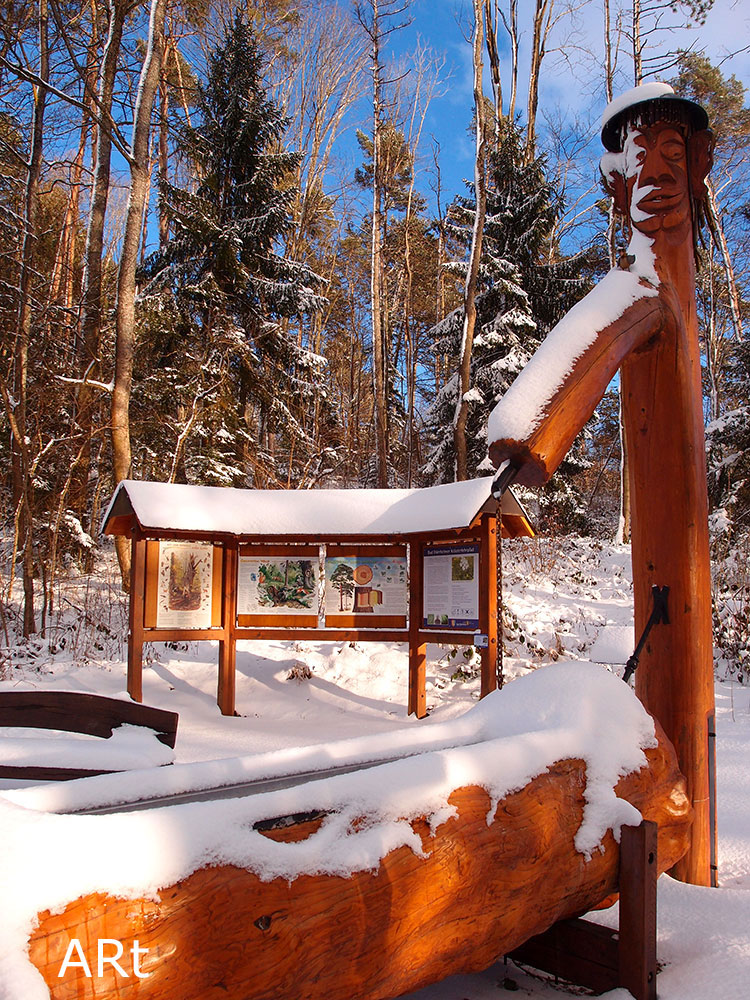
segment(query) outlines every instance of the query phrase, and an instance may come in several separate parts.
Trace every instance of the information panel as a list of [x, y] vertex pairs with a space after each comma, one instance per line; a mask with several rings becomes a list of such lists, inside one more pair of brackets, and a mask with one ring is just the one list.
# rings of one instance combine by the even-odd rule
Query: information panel
[[479, 555], [480, 547], [478, 543], [434, 546], [426, 546], [423, 553], [423, 628], [472, 630], [479, 628]]
[[238, 565], [237, 613], [253, 615], [318, 616], [318, 556], [307, 558], [290, 558], [279, 556], [240, 555]]
[[375, 619], [386, 616], [405, 616], [407, 612], [407, 559], [400, 555], [353, 555], [329, 557], [325, 561], [325, 611], [327, 620], [337, 616], [368, 615]]
[[202, 629], [212, 627], [213, 547], [212, 543], [173, 541], [162, 541], [159, 545], [156, 621], [156, 628]]

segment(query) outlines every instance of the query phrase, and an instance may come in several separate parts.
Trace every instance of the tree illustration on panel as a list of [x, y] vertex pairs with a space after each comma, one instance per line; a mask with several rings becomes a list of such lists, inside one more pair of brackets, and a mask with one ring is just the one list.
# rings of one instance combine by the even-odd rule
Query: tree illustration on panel
[[339, 589], [340, 597], [340, 611], [348, 610], [344, 606], [344, 597], [350, 598], [354, 590], [354, 575], [352, 567], [345, 563], [340, 563], [333, 572], [330, 579], [332, 585]]
[[201, 582], [200, 571], [195, 557], [192, 553], [186, 556], [180, 553], [172, 552], [170, 559], [169, 582], [169, 607], [174, 610], [191, 611], [197, 610], [200, 606], [201, 600]]

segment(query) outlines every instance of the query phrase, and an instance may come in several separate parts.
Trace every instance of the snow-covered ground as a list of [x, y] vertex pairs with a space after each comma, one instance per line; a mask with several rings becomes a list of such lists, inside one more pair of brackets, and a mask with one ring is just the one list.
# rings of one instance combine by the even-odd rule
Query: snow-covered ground
[[[478, 701], [479, 682], [475, 664], [459, 650], [428, 646], [427, 719], [420, 722], [406, 717], [407, 657], [405, 648], [389, 644], [271, 643], [240, 643], [237, 660], [237, 718], [222, 718], [216, 705], [217, 649], [211, 644], [191, 644], [182, 648], [152, 647], [144, 674], [144, 702], [180, 713], [176, 760], [184, 763], [232, 757], [379, 734], [387, 744], [388, 734], [409, 727], [425, 730], [456, 720]], [[732, 1000], [747, 997], [750, 970], [750, 688], [735, 679], [717, 681], [719, 856], [721, 889], [711, 890], [681, 885], [664, 876], [659, 883], [659, 995], [662, 1000]], [[593, 540], [539, 540], [505, 543], [503, 568], [506, 603], [505, 675], [508, 682], [550, 662], [581, 659], [609, 665], [619, 674], [634, 645], [628, 549]], [[69, 607], [107, 627], [96, 640], [61, 621], [54, 655], [42, 642], [32, 649], [9, 650], [0, 666], [0, 689], [65, 689], [123, 696], [126, 681], [122, 644], [117, 641], [118, 623], [125, 625], [114, 587], [101, 581], [78, 580], [65, 592]], [[519, 995], [548, 999], [574, 993], [531, 971], [500, 964], [480, 975], [457, 976], [411, 995], [411, 1000], [486, 1000], [516, 986]], [[617, 917], [610, 911], [596, 916], [603, 922]], [[629, 995], [618, 990], [609, 996], [621, 1000]]]

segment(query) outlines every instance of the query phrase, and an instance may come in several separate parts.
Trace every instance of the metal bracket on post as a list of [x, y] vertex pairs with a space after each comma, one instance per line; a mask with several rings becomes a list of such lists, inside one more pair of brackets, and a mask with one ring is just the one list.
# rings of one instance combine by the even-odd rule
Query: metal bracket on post
[[492, 495], [499, 503], [505, 490], [512, 484], [518, 473], [518, 469], [508, 458], [499, 467], [493, 481], [491, 490]]
[[711, 887], [718, 888], [717, 828], [716, 830], [716, 737], [715, 713], [713, 712], [708, 716], [707, 725], [708, 756], [709, 806], [710, 852], [710, 875]]
[[657, 624], [669, 624], [668, 604], [669, 586], [660, 587], [656, 585], [652, 587], [653, 605], [652, 612], [647, 622], [643, 632], [634, 652], [627, 662], [623, 679], [627, 684], [638, 666], [639, 659], [642, 651], [652, 627]]

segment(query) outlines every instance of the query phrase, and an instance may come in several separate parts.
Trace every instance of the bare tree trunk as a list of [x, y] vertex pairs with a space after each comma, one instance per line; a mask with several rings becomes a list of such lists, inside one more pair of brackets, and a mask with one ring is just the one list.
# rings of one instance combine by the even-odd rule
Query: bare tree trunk
[[740, 307], [740, 299], [733, 265], [726, 238], [714, 187], [710, 180], [707, 181], [708, 196], [706, 204], [708, 217], [711, 231], [721, 253], [724, 272], [728, 293], [733, 326], [736, 340], [741, 343], [744, 339]]
[[[605, 58], [605, 88], [607, 105], [613, 101], [613, 88], [614, 64], [612, 46], [610, 0], [604, 0], [604, 36]], [[616, 219], [613, 200], [611, 198], [608, 223], [608, 247], [610, 268], [614, 267], [616, 262]]]
[[86, 383], [86, 379], [99, 379], [99, 343], [102, 321], [102, 260], [104, 241], [104, 228], [109, 189], [111, 150], [112, 143], [110, 130], [106, 123], [111, 115], [115, 81], [125, 19], [130, 7], [130, 0], [111, 0], [109, 11], [109, 27], [99, 79], [98, 102], [100, 123], [96, 131], [96, 156], [86, 241], [81, 328], [78, 347], [80, 374], [84, 381], [78, 392], [76, 419], [84, 446], [80, 451], [71, 486], [71, 505], [79, 516], [84, 520], [86, 510], [91, 456], [90, 443], [92, 437], [96, 402], [94, 388]]
[[538, 94], [541, 63], [544, 56], [544, 47], [546, 39], [546, 33], [544, 29], [544, 19], [550, 0], [536, 0], [533, 22], [532, 45], [529, 75], [529, 87], [527, 109], [527, 122], [526, 155], [527, 160], [532, 160], [535, 154], [536, 142], [536, 120], [538, 104]]
[[611, 23], [610, 0], [603, 0], [604, 10], [604, 35], [605, 57], [605, 78], [606, 98], [608, 104], [613, 100], [613, 65], [611, 35]]
[[498, 0], [485, 0], [485, 20], [486, 46], [490, 65], [495, 119], [493, 131], [494, 135], [495, 147], [499, 146], [500, 123], [503, 115], [501, 70], [497, 39]]
[[[169, 60], [167, 51], [165, 51], [161, 66], [159, 85], [159, 126], [158, 149], [158, 176], [160, 185], [165, 183], [168, 179], [168, 112], [169, 108], [168, 71]], [[169, 227], [166, 212], [166, 205], [160, 196], [158, 216], [159, 246], [161, 251], [165, 248], [169, 238]]]
[[709, 295], [708, 314], [708, 322], [705, 326], [704, 333], [706, 365], [706, 376], [709, 386], [709, 407], [708, 416], [709, 422], [718, 419], [721, 413], [721, 357], [724, 338], [718, 335], [716, 319], [716, 291], [715, 272], [712, 247], [712, 252], [707, 255], [707, 264]]
[[[87, 110], [83, 110], [79, 136], [79, 147], [71, 168], [71, 184], [67, 207], [50, 284], [50, 301], [58, 303], [66, 310], [72, 310], [74, 302], [74, 274], [76, 245], [80, 222], [80, 202], [85, 154], [91, 130], [91, 117], [95, 110], [91, 95], [95, 88], [98, 35], [95, 5], [91, 6], [91, 39], [87, 49], [84, 94], [83, 100]], [[71, 336], [76, 334], [71, 327]]]
[[372, 36], [373, 116], [373, 198], [371, 252], [371, 299], [373, 354], [373, 369], [377, 474], [377, 487], [384, 488], [388, 487], [388, 413], [387, 409], [388, 387], [388, 353], [383, 318], [382, 293], [383, 289], [382, 236], [383, 219], [382, 214], [383, 181], [381, 159], [382, 105], [382, 87], [380, 55], [379, 1], [372, 0]]
[[14, 404], [4, 395], [12, 432], [12, 471], [14, 507], [20, 511], [20, 540], [23, 547], [23, 568], [22, 572], [24, 599], [23, 634], [27, 637], [36, 631], [34, 600], [33, 519], [33, 489], [28, 442], [27, 401], [28, 353], [32, 330], [33, 258], [37, 233], [47, 91], [44, 83], [49, 80], [48, 9], [47, 0], [40, 0], [38, 9], [39, 74], [42, 84], [35, 88], [31, 143], [24, 203], [24, 232], [21, 254], [18, 325], [14, 354]]
[[[150, 166], [149, 143], [152, 113], [164, 44], [164, 29], [167, 0], [152, 0], [151, 5], [148, 45], [141, 72], [135, 109], [131, 153], [131, 184], [118, 275], [116, 317], [115, 369], [111, 411], [114, 480], [119, 481], [129, 476], [132, 458], [130, 437], [129, 406], [135, 347], [135, 279], [143, 211], [149, 186]], [[127, 545], [118, 548], [118, 557], [124, 586], [128, 586], [130, 573], [130, 550]]]
[[633, 53], [634, 83], [637, 87], [642, 83], [643, 77], [643, 67], [642, 63], [643, 43], [641, 37], [641, 0], [633, 0], [632, 5], [632, 35]]
[[506, 25], [511, 41], [511, 90], [508, 113], [509, 120], [513, 121], [515, 116], [515, 108], [517, 97], [518, 67], [519, 40], [518, 35], [518, 23], [517, 0], [510, 0], [509, 9], [509, 21]]
[[460, 359], [460, 383], [454, 421], [455, 477], [458, 482], [468, 479], [466, 428], [469, 405], [465, 398], [470, 388], [471, 357], [476, 319], [476, 291], [486, 210], [485, 116], [482, 83], [482, 52], [484, 36], [483, 9], [482, 0], [473, 0], [474, 14], [473, 58], [476, 149], [474, 180], [476, 206], [471, 248], [464, 292], [464, 319]]
[[[629, 542], [631, 517], [630, 504], [630, 486], [627, 443], [622, 418], [622, 388], [620, 383], [618, 387], [619, 403], [618, 420], [620, 448], [620, 510], [615, 541], [620, 544]], [[613, 54], [610, 0], [604, 0], [605, 83], [607, 103], [611, 102], [613, 98], [614, 59]], [[610, 205], [608, 228], [608, 246], [610, 269], [616, 266], [616, 218], [613, 201]]]

